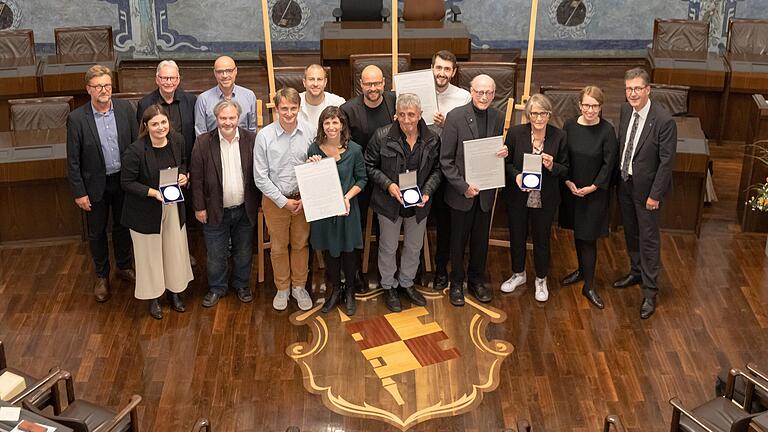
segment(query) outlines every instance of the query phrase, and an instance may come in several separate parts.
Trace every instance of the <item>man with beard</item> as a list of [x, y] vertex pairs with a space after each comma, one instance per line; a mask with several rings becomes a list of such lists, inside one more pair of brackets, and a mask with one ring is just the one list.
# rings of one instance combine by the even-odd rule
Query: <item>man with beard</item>
[[[431, 69], [434, 77], [439, 111], [435, 113], [433, 117], [434, 125], [442, 129], [447, 114], [455, 108], [468, 104], [472, 100], [469, 92], [451, 84], [450, 82], [457, 72], [457, 60], [454, 54], [449, 51], [441, 50], [433, 56]], [[447, 266], [450, 255], [450, 212], [444, 201], [444, 193], [445, 183], [441, 183], [434, 195], [432, 213], [434, 218], [437, 231], [435, 262], [435, 271], [433, 285], [434, 290], [442, 290], [448, 286], [448, 279]]]
[[302, 81], [306, 91], [300, 93], [301, 101], [300, 114], [300, 118], [312, 128], [317, 129], [320, 114], [327, 106], [334, 106], [338, 107], [345, 103], [345, 99], [335, 94], [325, 91], [327, 83], [327, 77], [324, 68], [317, 64], [310, 64], [305, 70], [304, 77]]

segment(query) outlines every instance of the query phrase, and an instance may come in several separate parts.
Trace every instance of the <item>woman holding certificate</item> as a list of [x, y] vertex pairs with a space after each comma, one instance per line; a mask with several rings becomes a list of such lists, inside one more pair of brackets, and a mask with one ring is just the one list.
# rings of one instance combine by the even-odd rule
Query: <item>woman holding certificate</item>
[[600, 309], [604, 308], [604, 303], [594, 287], [594, 276], [597, 252], [596, 243], [599, 237], [607, 235], [608, 231], [609, 188], [618, 153], [618, 143], [614, 129], [610, 123], [601, 119], [600, 114], [604, 99], [602, 90], [595, 86], [587, 86], [580, 93], [579, 100], [581, 115], [577, 118], [566, 121], [564, 128], [567, 134], [567, 142], [570, 165], [559, 215], [560, 225], [564, 228], [573, 229], [578, 262], [578, 268], [563, 279], [561, 285], [568, 285], [584, 280], [582, 293], [592, 305]]
[[[150, 301], [149, 312], [154, 319], [162, 319], [163, 315], [159, 299], [166, 292], [174, 310], [184, 313], [185, 307], [179, 295], [193, 278], [190, 262], [185, 223], [185, 209], [179, 187], [187, 185], [186, 166], [183, 135], [173, 132], [167, 112], [158, 104], [146, 108], [141, 121], [139, 139], [128, 147], [122, 157], [121, 184], [126, 193], [121, 222], [129, 228], [133, 244], [136, 272], [135, 298]], [[160, 184], [161, 172], [167, 169], [178, 170], [178, 183]]]
[[566, 135], [564, 131], [548, 124], [552, 111], [552, 102], [543, 94], [533, 94], [525, 105], [525, 115], [530, 122], [510, 128], [504, 141], [509, 151], [505, 164], [507, 178], [505, 190], [508, 207], [512, 276], [501, 285], [501, 291], [508, 293], [525, 284], [527, 279], [525, 271], [526, 247], [529, 225], [534, 248], [534, 259], [536, 275], [535, 284], [535, 299], [540, 302], [547, 302], [549, 295], [547, 285], [547, 275], [549, 270], [551, 226], [560, 201], [560, 179], [568, 175], [568, 154], [566, 144]]
[[351, 277], [359, 272], [359, 260], [356, 256], [363, 247], [359, 207], [356, 196], [364, 189], [367, 182], [366, 170], [361, 146], [350, 140], [350, 132], [346, 115], [338, 107], [328, 106], [320, 114], [316, 139], [308, 150], [309, 161], [318, 161], [329, 156], [335, 159], [344, 196], [346, 214], [323, 219], [311, 222], [310, 241], [313, 249], [323, 251], [327, 274], [331, 280], [326, 281], [327, 296], [321, 312], [327, 313], [339, 304], [342, 295], [341, 280], [341, 272], [342, 266], [349, 285], [343, 290], [346, 315], [352, 315], [356, 312], [355, 291]]

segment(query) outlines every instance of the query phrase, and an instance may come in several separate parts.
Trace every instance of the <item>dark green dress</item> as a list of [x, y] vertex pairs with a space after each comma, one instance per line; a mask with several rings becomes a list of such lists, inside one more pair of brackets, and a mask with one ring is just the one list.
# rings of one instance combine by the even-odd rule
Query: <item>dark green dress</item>
[[[362, 249], [363, 245], [359, 209], [356, 196], [350, 202], [350, 212], [348, 216], [335, 216], [311, 222], [310, 242], [314, 250], [328, 250], [332, 256], [337, 257], [343, 252], [350, 252], [356, 249]], [[347, 192], [355, 185], [364, 190], [367, 180], [367, 176], [361, 147], [350, 140], [347, 150], [340, 155], [340, 159], [336, 162], [343, 194]], [[318, 155], [324, 158], [328, 156], [322, 151], [317, 143], [313, 143], [308, 150], [308, 157]]]

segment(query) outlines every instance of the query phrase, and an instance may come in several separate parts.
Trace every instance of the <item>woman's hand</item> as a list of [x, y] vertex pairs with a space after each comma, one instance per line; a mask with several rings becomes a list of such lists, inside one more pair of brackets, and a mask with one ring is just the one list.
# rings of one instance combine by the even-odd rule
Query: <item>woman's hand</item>
[[545, 168], [551, 171], [552, 170], [554, 161], [553, 156], [545, 153], [541, 153], [542, 159], [542, 163]]
[[573, 195], [579, 196], [578, 190], [579, 190], [573, 182], [569, 180], [567, 180], [564, 182], [565, 184]]
[[318, 162], [323, 159], [322, 158], [320, 155], [312, 155], [314, 156], [310, 156], [307, 160], [307, 162]]
[[183, 174], [180, 173], [178, 176], [178, 180], [179, 186], [185, 187], [188, 183], [188, 179], [187, 175]]

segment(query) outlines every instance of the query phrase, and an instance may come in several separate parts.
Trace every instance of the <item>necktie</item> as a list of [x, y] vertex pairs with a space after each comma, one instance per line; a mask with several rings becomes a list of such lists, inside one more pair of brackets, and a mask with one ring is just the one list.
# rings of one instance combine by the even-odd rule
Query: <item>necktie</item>
[[636, 111], [633, 116], [633, 123], [628, 141], [625, 148], [624, 157], [621, 168], [621, 176], [624, 181], [627, 181], [629, 177], [629, 168], [633, 153], [634, 149], [634, 145], [635, 137], [637, 130], [640, 118], [639, 114]]

